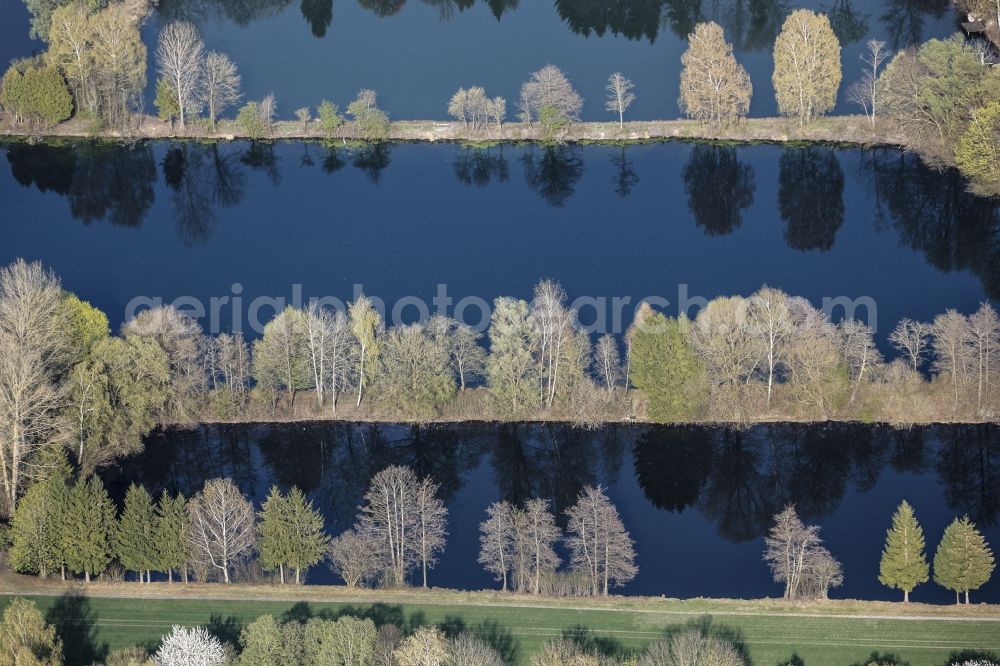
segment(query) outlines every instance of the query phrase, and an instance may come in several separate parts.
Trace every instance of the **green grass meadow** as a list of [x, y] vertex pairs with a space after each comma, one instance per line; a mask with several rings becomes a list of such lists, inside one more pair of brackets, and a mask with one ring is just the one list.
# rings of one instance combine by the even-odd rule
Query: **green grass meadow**
[[[1000, 651], [1000, 622], [984, 620], [904, 619], [877, 619], [800, 615], [772, 615], [747, 613], [693, 615], [666, 611], [518, 607], [471, 604], [359, 604], [249, 600], [104, 598], [66, 595], [62, 597], [42, 596], [32, 598], [63, 637], [68, 664], [88, 664], [112, 650], [137, 644], [153, 646], [173, 624], [209, 626], [218, 637], [235, 642], [241, 627], [264, 613], [284, 618], [333, 617], [346, 613], [372, 618], [377, 623], [394, 623], [405, 629], [424, 624], [439, 624], [449, 631], [470, 630], [483, 634], [517, 664], [528, 664], [534, 651], [546, 640], [570, 634], [609, 654], [624, 654], [690, 624], [702, 623], [744, 645], [755, 666], [774, 666], [791, 662], [794, 656], [809, 666], [846, 666], [861, 662], [874, 651], [894, 654], [915, 666], [941, 666], [953, 652], [972, 649]], [[0, 597], [0, 606], [5, 606], [12, 597]]]

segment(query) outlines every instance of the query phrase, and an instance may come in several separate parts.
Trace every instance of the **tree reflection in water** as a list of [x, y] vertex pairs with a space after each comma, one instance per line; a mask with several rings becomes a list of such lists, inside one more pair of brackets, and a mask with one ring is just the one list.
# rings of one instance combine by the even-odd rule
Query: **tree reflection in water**
[[752, 206], [755, 187], [755, 173], [751, 166], [739, 160], [735, 147], [710, 144], [696, 144], [691, 150], [683, 175], [689, 209], [697, 224], [709, 236], [722, 236], [730, 233], [742, 224], [742, 212]]
[[165, 489], [191, 496], [207, 479], [228, 475], [246, 493], [261, 502], [271, 485], [300, 487], [325, 511], [332, 531], [348, 528], [370, 478], [387, 465], [406, 465], [438, 482], [445, 502], [455, 500], [475, 470], [490, 470], [493, 488], [470, 489], [476, 494], [518, 503], [533, 497], [548, 498], [559, 515], [573, 503], [584, 485], [628, 483], [619, 474], [630, 455], [635, 481], [648, 503], [667, 512], [698, 511], [727, 541], [740, 542], [758, 538], [766, 532], [776, 511], [793, 502], [804, 519], [819, 524], [836, 510], [848, 494], [869, 492], [886, 472], [935, 475], [950, 509], [986, 526], [995, 525], [1000, 508], [1000, 427], [992, 425], [941, 425], [905, 429], [857, 424], [773, 424], [745, 427], [610, 425], [591, 430], [562, 423], [464, 424], [419, 425], [330, 422], [262, 424], [218, 424], [156, 431], [147, 441], [145, 452], [104, 473], [116, 496], [123, 496], [128, 483], [135, 480], [157, 495]]
[[844, 175], [834, 149], [813, 146], [806, 148], [788, 148], [783, 151], [779, 161], [779, 185], [778, 204], [781, 217], [786, 223], [784, 237], [790, 248], [797, 250], [809, 250], [828, 251], [833, 247], [837, 232], [843, 223], [844, 215]]

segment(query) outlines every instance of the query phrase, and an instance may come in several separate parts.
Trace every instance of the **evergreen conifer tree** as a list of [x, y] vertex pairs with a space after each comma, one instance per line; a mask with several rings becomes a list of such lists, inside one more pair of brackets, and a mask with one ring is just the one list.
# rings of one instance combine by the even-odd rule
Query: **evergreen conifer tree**
[[54, 474], [48, 478], [32, 485], [20, 500], [11, 524], [11, 534], [12, 542], [9, 554], [11, 566], [17, 571], [32, 573], [45, 577], [58, 569], [62, 569], [63, 557], [61, 538], [61, 529], [66, 492], [66, 477], [61, 474]]
[[279, 570], [280, 583], [284, 584], [285, 565], [290, 561], [290, 533], [288, 517], [288, 502], [276, 486], [272, 486], [268, 495], [262, 505], [259, 515], [259, 554], [262, 567], [267, 571]]
[[186, 499], [182, 494], [172, 497], [164, 490], [156, 507], [154, 522], [154, 539], [156, 555], [156, 568], [167, 573], [169, 582], [173, 582], [173, 571], [181, 568], [183, 580], [187, 583], [187, 546], [185, 536], [190, 522], [186, 507]]
[[101, 481], [96, 477], [91, 477], [88, 481], [78, 480], [68, 493], [67, 509], [64, 515], [62, 541], [66, 563], [69, 569], [76, 573], [83, 573], [86, 581], [90, 582], [91, 576], [103, 572], [111, 562], [112, 552], [112, 541], [115, 524], [115, 509]]
[[146, 582], [150, 582], [149, 571], [156, 566], [158, 559], [155, 535], [155, 516], [152, 498], [143, 487], [133, 483], [127, 491], [122, 512], [116, 525], [115, 536], [115, 550], [121, 564], [128, 570], [137, 571], [140, 583], [145, 572]]
[[312, 502], [308, 501], [302, 491], [293, 486], [286, 499], [286, 507], [289, 530], [288, 564], [295, 569], [295, 583], [301, 583], [301, 571], [316, 564], [323, 558], [329, 540], [323, 529], [324, 525], [322, 514], [312, 506]]
[[929, 568], [924, 551], [925, 541], [922, 529], [916, 519], [912, 507], [904, 500], [899, 506], [892, 519], [892, 526], [888, 531], [880, 565], [879, 581], [888, 587], [903, 590], [905, 603], [909, 601], [909, 594], [915, 586], [928, 580]]
[[969, 592], [980, 587], [988, 581], [995, 567], [995, 562], [993, 554], [984, 538], [969, 518], [966, 516], [961, 519], [956, 519], [946, 528], [934, 558], [934, 580], [945, 588], [956, 591], [956, 603], [960, 603], [959, 594], [965, 592], [965, 603], [969, 604]]

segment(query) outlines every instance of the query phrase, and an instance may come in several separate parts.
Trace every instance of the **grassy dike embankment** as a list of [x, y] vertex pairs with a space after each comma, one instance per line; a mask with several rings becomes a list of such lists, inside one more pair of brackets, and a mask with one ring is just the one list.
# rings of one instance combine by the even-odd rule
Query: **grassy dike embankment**
[[775, 599], [727, 600], [618, 597], [608, 598], [541, 598], [527, 595], [418, 589], [398, 591], [354, 590], [332, 586], [203, 585], [118, 583], [65, 584], [5, 573], [0, 580], [0, 608], [16, 594], [31, 597], [64, 634], [70, 665], [106, 650], [137, 644], [155, 644], [173, 624], [206, 625], [227, 640], [234, 640], [242, 626], [263, 614], [303, 619], [312, 615], [331, 617], [344, 613], [371, 617], [378, 623], [393, 623], [405, 628], [434, 623], [452, 630], [473, 630], [504, 646], [516, 664], [529, 664], [531, 656], [545, 641], [572, 633], [612, 653], [642, 648], [649, 642], [691, 624], [706, 624], [742, 644], [756, 666], [786, 664], [796, 655], [808, 666], [847, 666], [865, 659], [874, 651], [893, 653], [913, 666], [941, 666], [952, 653], [968, 649], [1000, 651], [1000, 605], [949, 606], [853, 601], [790, 603]]
[[[787, 143], [816, 143], [903, 146], [903, 137], [887, 122], [881, 122], [873, 129], [864, 116], [832, 116], [819, 118], [802, 126], [796, 120], [783, 118], [751, 118], [732, 125], [717, 127], [693, 120], [628, 121], [621, 128], [617, 122], [581, 122], [570, 125], [560, 136], [560, 141], [571, 143], [638, 143], [670, 140]], [[400, 142], [432, 142], [439, 141], [476, 143], [541, 141], [542, 135], [540, 126], [521, 123], [506, 123], [501, 131], [495, 128], [472, 130], [457, 122], [396, 120], [390, 123], [386, 140]], [[146, 117], [130, 139], [207, 140], [221, 141], [246, 139], [245, 135], [233, 120], [221, 121], [214, 131], [204, 123], [190, 125], [183, 131], [152, 117]], [[24, 129], [0, 124], [0, 136], [43, 140], [48, 138], [123, 139], [120, 135], [104, 130], [95, 130], [87, 120], [73, 119], [33, 135], [25, 135]], [[274, 126], [270, 140], [319, 140], [324, 138], [315, 122], [305, 126], [299, 121], [278, 121]], [[352, 123], [346, 123], [335, 141], [348, 141], [355, 138]]]

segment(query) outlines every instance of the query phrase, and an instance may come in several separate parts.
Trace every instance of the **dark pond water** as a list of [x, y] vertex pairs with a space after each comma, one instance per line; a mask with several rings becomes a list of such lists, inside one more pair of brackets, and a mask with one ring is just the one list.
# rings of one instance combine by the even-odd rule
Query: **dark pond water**
[[[755, 94], [750, 114], [759, 116], [775, 114], [771, 77], [773, 40], [790, 10], [805, 7], [829, 13], [844, 47], [845, 86], [860, 76], [858, 57], [867, 38], [880, 38], [896, 49], [932, 37], [946, 36], [957, 30], [956, 16], [946, 0], [530, 0], [211, 0], [160, 0], [157, 12], [143, 30], [151, 54], [161, 22], [174, 18], [191, 18], [201, 29], [208, 48], [228, 53], [241, 68], [246, 95], [254, 99], [275, 91], [283, 117], [304, 105], [315, 106], [324, 96], [345, 105], [362, 86], [380, 91], [383, 105], [396, 118], [444, 118], [448, 99], [459, 86], [484, 85], [491, 94], [506, 96], [512, 116], [520, 85], [529, 73], [550, 62], [563, 67], [585, 97], [584, 118], [594, 120], [607, 119], [604, 87], [609, 74], [620, 70], [635, 81], [638, 97], [630, 116], [636, 119], [676, 117], [681, 52], [686, 48], [686, 36], [698, 20], [720, 21], [751, 76]], [[27, 40], [27, 14], [19, 0], [0, 2], [0, 63], [42, 47]], [[845, 101], [837, 110], [854, 111]]]
[[[819, 525], [829, 548], [844, 564], [846, 583], [832, 595], [839, 598], [896, 599], [896, 595], [877, 583], [878, 562], [891, 515], [902, 498], [912, 503], [925, 530], [931, 555], [947, 522], [966, 513], [980, 525], [995, 549], [1000, 543], [1000, 428], [993, 426], [940, 426], [901, 430], [853, 425], [769, 425], [743, 431], [695, 427], [613, 426], [587, 431], [560, 424], [472, 424], [422, 427], [384, 424], [309, 423], [266, 425], [216, 425], [154, 433], [147, 441], [145, 453], [106, 476], [113, 493], [120, 497], [131, 479], [158, 493], [164, 488], [190, 495], [209, 478], [228, 475], [259, 504], [272, 484], [301, 487], [324, 513], [331, 534], [350, 527], [370, 477], [389, 464], [406, 464], [438, 481], [450, 512], [448, 545], [430, 580], [436, 586], [473, 589], [492, 587], [493, 581], [477, 564], [478, 526], [489, 504], [502, 498], [516, 502], [544, 496], [562, 513], [585, 484], [604, 484], [636, 542], [640, 574], [623, 592], [644, 595], [755, 597], [781, 594], [761, 559], [762, 541], [773, 514], [792, 501], [806, 520]], [[914, 599], [947, 603], [953, 596], [929, 583], [917, 589]], [[1000, 575], [973, 597], [981, 601], [1000, 602]], [[311, 571], [310, 582], [335, 582], [333, 574], [324, 565]]]
[[[572, 297], [607, 298], [600, 319], [595, 307], [583, 307], [584, 324], [604, 322], [614, 331], [615, 296], [632, 300], [621, 308], [626, 326], [639, 299], [662, 296], [674, 313], [684, 297], [748, 294], [766, 283], [806, 297], [819, 307], [825, 297], [870, 298], [875, 308], [856, 311], [877, 327], [882, 341], [900, 317], [929, 318], [952, 306], [966, 312], [1000, 293], [1000, 204], [968, 195], [955, 172], [935, 172], [900, 152], [757, 146], [737, 148], [675, 143], [628, 147], [556, 148], [501, 146], [478, 151], [454, 145], [392, 145], [357, 153], [297, 143], [206, 145], [154, 143], [131, 150], [89, 144], [0, 146], [0, 264], [18, 257], [42, 260], [63, 278], [65, 286], [105, 310], [117, 328], [132, 298], [194, 299], [211, 311], [211, 297], [231, 297], [204, 326], [230, 327], [234, 310], [244, 313], [238, 323], [246, 332], [251, 302], [258, 297], [330, 296], [352, 299], [356, 283], [391, 306], [410, 295], [431, 303], [442, 283], [455, 304], [464, 297], [527, 296], [542, 277], [560, 279]], [[474, 325], [481, 313], [472, 306], [461, 314]], [[275, 308], [264, 303], [259, 317], [266, 320]], [[417, 317], [416, 308], [405, 308], [402, 319]]]

